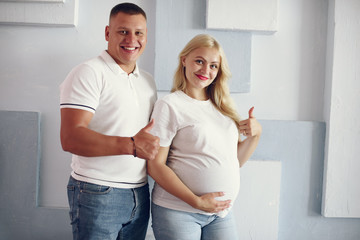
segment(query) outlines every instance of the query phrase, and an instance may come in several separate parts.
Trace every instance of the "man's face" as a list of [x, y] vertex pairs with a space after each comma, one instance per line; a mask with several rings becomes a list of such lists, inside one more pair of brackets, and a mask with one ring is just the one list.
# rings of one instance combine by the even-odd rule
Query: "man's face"
[[147, 42], [147, 34], [146, 19], [140, 14], [135, 15], [131, 15], [120, 12], [115, 16], [110, 19], [109, 26], [106, 27], [105, 32], [105, 37], [108, 42], [108, 52], [112, 57], [120, 66], [123, 70], [129, 73], [133, 71], [137, 60], [144, 50]]

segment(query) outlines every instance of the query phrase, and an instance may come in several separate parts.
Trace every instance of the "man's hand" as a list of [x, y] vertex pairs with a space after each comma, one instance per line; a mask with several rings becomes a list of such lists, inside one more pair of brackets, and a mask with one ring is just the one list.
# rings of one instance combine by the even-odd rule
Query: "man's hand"
[[152, 119], [149, 124], [142, 129], [133, 137], [134, 139], [136, 149], [136, 153], [137, 157], [147, 160], [153, 160], [156, 156], [158, 152], [160, 146], [159, 143], [159, 138], [149, 133], [149, 131], [153, 128], [154, 124], [154, 119]]

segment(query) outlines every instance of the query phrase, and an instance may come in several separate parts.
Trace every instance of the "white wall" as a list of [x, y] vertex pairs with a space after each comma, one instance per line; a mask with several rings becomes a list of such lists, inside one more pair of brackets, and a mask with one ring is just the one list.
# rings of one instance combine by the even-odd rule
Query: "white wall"
[[233, 95], [239, 107], [240, 113], [244, 116], [249, 108], [254, 105], [255, 107], [255, 116], [261, 119], [304, 120], [323, 121], [323, 96], [325, 76], [326, 37], [327, 21], [327, 12], [328, 6], [326, 0], [279, 0], [278, 31], [273, 35], [254, 34], [252, 40], [251, 92], [248, 94], [239, 94]]
[[360, 1], [356, 0], [331, 0], [330, 5], [328, 44], [327, 71], [325, 91], [327, 135], [325, 153], [324, 185], [323, 198], [323, 207], [322, 212], [324, 216], [331, 217], [356, 218], [360, 218], [360, 189], [358, 185], [360, 178], [359, 172], [360, 168], [359, 156], [360, 154], [359, 144], [360, 140], [360, 84], [359, 80], [360, 72]]

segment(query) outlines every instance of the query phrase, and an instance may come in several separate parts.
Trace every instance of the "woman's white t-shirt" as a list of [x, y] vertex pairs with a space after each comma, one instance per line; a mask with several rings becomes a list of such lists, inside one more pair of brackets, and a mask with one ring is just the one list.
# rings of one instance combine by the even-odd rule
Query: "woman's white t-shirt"
[[[177, 91], [168, 95], [157, 101], [155, 105], [152, 117], [155, 121], [155, 125], [151, 132], [160, 138], [160, 146], [165, 147], [170, 146], [167, 164], [193, 193], [199, 196], [211, 192], [224, 192], [225, 196], [218, 199], [224, 200], [231, 199], [233, 204], [238, 193], [240, 184], [239, 165], [237, 157], [238, 131], [234, 121], [217, 110], [210, 100], [204, 101], [200, 101], [192, 98], [181, 91]], [[174, 196], [165, 191], [161, 186], [155, 183], [152, 195], [152, 201], [159, 206], [187, 212], [209, 214], [200, 210], [196, 209]], [[220, 216], [226, 216], [227, 210], [218, 214]]]

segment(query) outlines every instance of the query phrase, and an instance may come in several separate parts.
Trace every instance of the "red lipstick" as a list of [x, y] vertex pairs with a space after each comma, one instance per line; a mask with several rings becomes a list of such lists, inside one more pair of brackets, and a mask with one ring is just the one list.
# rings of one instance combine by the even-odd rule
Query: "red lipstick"
[[199, 79], [204, 81], [209, 79], [207, 78], [209, 77], [207, 77], [200, 75], [196, 74], [196, 75]]

